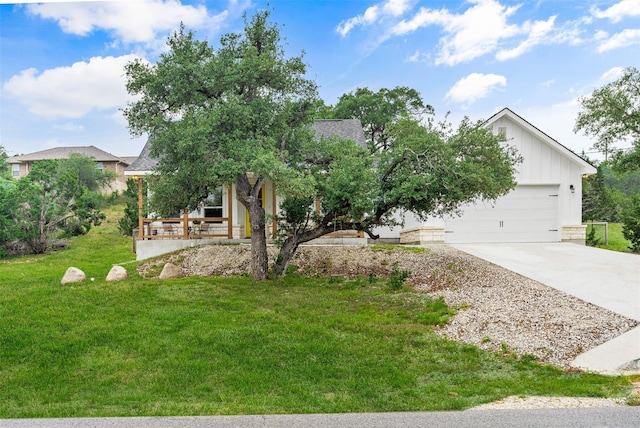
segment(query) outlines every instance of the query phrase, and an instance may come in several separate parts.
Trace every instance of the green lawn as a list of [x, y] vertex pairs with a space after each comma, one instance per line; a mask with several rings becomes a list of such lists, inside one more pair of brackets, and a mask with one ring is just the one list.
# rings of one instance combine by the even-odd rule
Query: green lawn
[[[171, 415], [185, 415], [408, 411], [460, 409], [512, 395], [624, 396], [631, 391], [628, 378], [566, 372], [505, 353], [491, 353], [440, 338], [433, 333], [433, 325], [446, 320], [452, 310], [442, 303], [407, 289], [392, 292], [384, 281], [291, 278], [254, 284], [245, 278], [188, 278], [166, 281], [143, 279], [136, 274], [130, 239], [116, 235], [111, 222], [74, 241], [69, 249], [52, 254], [0, 261], [0, 418]], [[61, 276], [70, 264], [82, 269], [96, 280], [77, 285], [60, 285]], [[113, 263], [124, 263], [132, 278], [126, 282], [110, 283], [103, 281]]]
[[[624, 238], [622, 231], [622, 223], [608, 223], [608, 244], [604, 245], [605, 239], [605, 225], [595, 225], [596, 232], [595, 237], [600, 243], [597, 247], [620, 252], [631, 252], [630, 248], [631, 242]], [[591, 229], [592, 225], [589, 223], [587, 227], [587, 234]]]

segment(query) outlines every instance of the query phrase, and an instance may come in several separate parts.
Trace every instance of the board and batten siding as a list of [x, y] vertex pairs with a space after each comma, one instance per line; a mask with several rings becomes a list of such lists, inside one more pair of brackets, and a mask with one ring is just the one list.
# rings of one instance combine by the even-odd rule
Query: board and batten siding
[[[560, 224], [581, 224], [581, 208], [582, 182], [581, 177], [584, 172], [584, 168], [565, 153], [562, 153], [563, 147], [557, 148], [543, 141], [541, 137], [532, 133], [508, 117], [504, 116], [493, 122], [493, 128], [506, 127], [507, 144], [516, 148], [523, 161], [517, 168], [517, 172], [515, 176], [517, 183], [523, 185], [544, 185], [551, 184], [558, 185], [559, 203], [559, 218]], [[570, 189], [570, 185], [574, 185], [574, 194]]]

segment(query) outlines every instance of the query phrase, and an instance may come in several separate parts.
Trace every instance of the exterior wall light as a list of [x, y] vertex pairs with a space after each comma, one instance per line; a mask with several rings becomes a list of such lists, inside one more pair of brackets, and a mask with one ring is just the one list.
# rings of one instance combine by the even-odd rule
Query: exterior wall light
[[571, 184], [569, 188], [570, 188], [570, 192], [573, 193], [575, 193], [575, 188], [573, 184]]

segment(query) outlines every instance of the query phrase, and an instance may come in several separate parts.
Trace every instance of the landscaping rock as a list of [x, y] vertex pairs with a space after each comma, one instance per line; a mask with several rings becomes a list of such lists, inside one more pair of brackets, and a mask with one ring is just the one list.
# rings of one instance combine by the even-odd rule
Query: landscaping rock
[[109, 272], [106, 278], [106, 281], [118, 281], [128, 279], [129, 275], [125, 268], [121, 266], [113, 266]]
[[180, 278], [184, 276], [184, 274], [181, 268], [171, 263], [166, 263], [159, 277], [161, 279], [163, 279]]
[[83, 282], [86, 278], [85, 273], [81, 270], [77, 268], [73, 267], [69, 267], [65, 273], [61, 281], [61, 284], [74, 283]]

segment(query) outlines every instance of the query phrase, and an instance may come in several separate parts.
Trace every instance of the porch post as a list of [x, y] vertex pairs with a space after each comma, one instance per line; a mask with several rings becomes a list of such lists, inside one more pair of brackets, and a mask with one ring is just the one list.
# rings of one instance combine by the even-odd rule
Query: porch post
[[232, 201], [233, 199], [232, 194], [233, 184], [229, 184], [228, 189], [228, 212], [227, 216], [228, 222], [227, 220], [228, 226], [228, 239], [232, 239], [233, 237], [233, 219], [232, 212], [233, 214], [232, 205]]
[[183, 218], [183, 239], [187, 239], [188, 237], [188, 209], [186, 208], [184, 209]]
[[276, 194], [275, 184], [272, 184], [272, 239], [275, 239], [277, 231], [277, 219]]
[[138, 240], [143, 240], [144, 236], [144, 229], [143, 206], [143, 177], [136, 177], [138, 186], [138, 214], [139, 212], [138, 219]]

